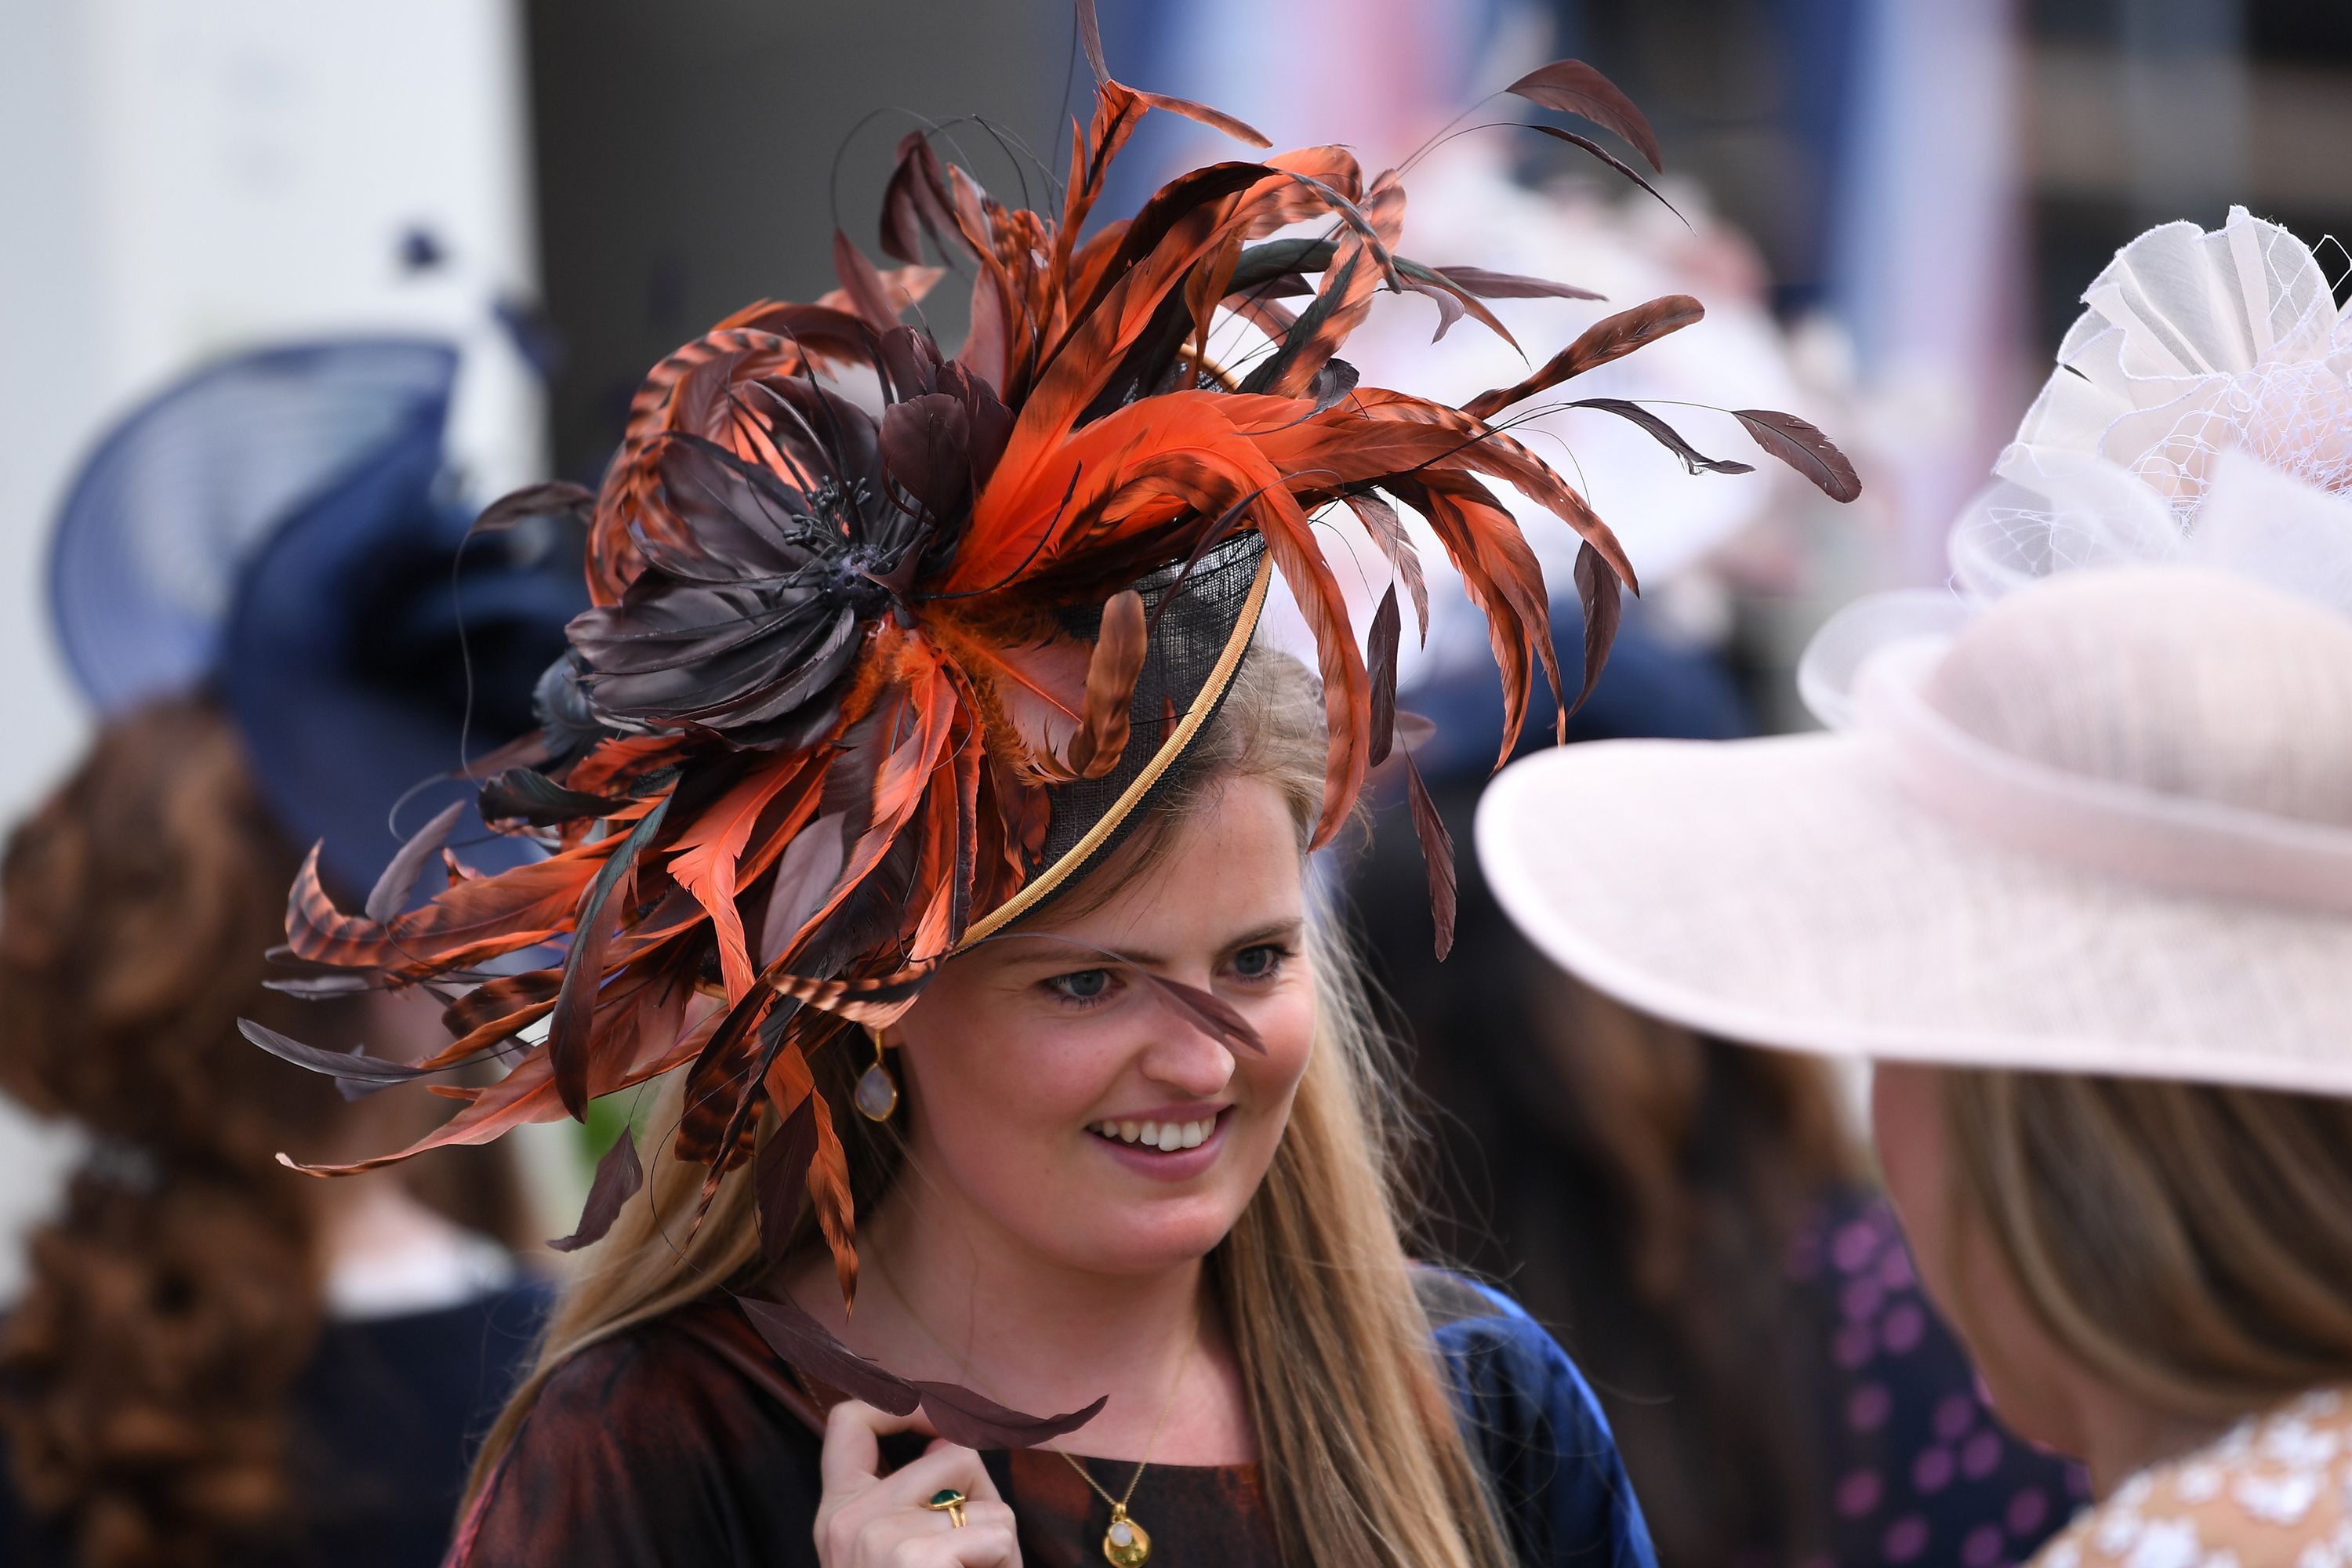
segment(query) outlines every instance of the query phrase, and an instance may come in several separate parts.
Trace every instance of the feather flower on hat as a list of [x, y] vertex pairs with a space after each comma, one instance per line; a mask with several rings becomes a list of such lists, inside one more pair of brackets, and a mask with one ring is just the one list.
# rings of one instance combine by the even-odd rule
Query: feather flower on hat
[[[1001, 205], [918, 132], [903, 140], [881, 211], [887, 270], [836, 235], [837, 289], [814, 303], [756, 303], [667, 358], [647, 375], [600, 491], [541, 485], [493, 506], [478, 527], [561, 510], [585, 519], [593, 607], [571, 624], [569, 654], [540, 683], [541, 731], [500, 752], [479, 804], [494, 826], [542, 837], [547, 858], [496, 876], [476, 876], [441, 847], [454, 815], [412, 842], [361, 912], [336, 908], [309, 865], [289, 899], [290, 987], [447, 986], [447, 1049], [413, 1065], [332, 1055], [256, 1032], [283, 1056], [373, 1087], [499, 1058], [512, 1066], [488, 1088], [434, 1086], [467, 1104], [418, 1144], [347, 1171], [583, 1110], [592, 1100], [679, 1069], [690, 1076], [674, 1152], [719, 1173], [753, 1155], [762, 1112], [803, 1130], [778, 1190], [813, 1200], [847, 1292], [856, 1276], [846, 1166], [808, 1055], [851, 1026], [895, 1019], [976, 925], [1038, 879], [1060, 793], [1111, 773], [1148, 714], [1134, 693], [1168, 596], [1213, 552], [1262, 548], [1315, 632], [1330, 738], [1318, 843], [1331, 836], [1393, 737], [1395, 589], [1362, 651], [1310, 518], [1333, 502], [1364, 514], [1408, 586], [1419, 579], [1391, 500], [1424, 516], [1487, 619], [1516, 737], [1538, 669], [1559, 689], [1540, 569], [1492, 480], [1537, 501], [1579, 536], [1591, 689], [1630, 568], [1616, 539], [1579, 492], [1506, 431], [1506, 409], [1700, 319], [1697, 301], [1673, 295], [1607, 317], [1522, 381], [1454, 406], [1363, 384], [1336, 353], [1383, 290], [1421, 290], [1487, 321], [1479, 295], [1547, 287], [1539, 280], [1425, 267], [1399, 254], [1407, 203], [1395, 171], [1370, 177], [1333, 145], [1221, 162], [1183, 174], [1128, 216], [1085, 233], [1112, 161], [1148, 110], [1179, 113], [1263, 147], [1250, 128], [1213, 110], [1110, 80], [1086, 26], [1099, 83], [1055, 216]], [[1590, 68], [1561, 61], [1517, 89], [1653, 146], [1637, 111]], [[922, 259], [926, 241], [971, 279], [971, 331], [952, 356], [900, 317], [943, 273]], [[1811, 426], [1770, 414], [1759, 442], [1816, 476], [1850, 468]], [[627, 1139], [600, 1177], [579, 1242], [607, 1226], [639, 1169]], [[1238, 313], [1271, 333], [1255, 359], [1215, 363], [1211, 327]], [[447, 887], [412, 909], [412, 888], [428, 863], [447, 871]], [[1210, 999], [1176, 997], [1204, 1027], [1232, 1029]], [[514, 973], [515, 955], [560, 949], [562, 960]]]
[[1994, 469], [1999, 482], [1958, 520], [1950, 549], [1961, 583], [1976, 595], [1992, 597], [2053, 572], [2094, 565], [2192, 559], [2258, 574], [2352, 612], [2352, 315], [2340, 308], [2315, 251], [2290, 231], [2234, 206], [2218, 231], [2179, 221], [2153, 227], [2125, 246], [2084, 294], [2085, 309], [2063, 338], [2054, 370]]

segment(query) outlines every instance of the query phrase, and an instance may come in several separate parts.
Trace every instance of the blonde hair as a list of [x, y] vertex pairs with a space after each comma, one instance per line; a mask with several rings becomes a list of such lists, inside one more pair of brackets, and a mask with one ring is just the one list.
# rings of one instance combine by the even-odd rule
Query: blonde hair
[[1969, 1069], [1945, 1073], [1940, 1092], [1954, 1159], [1954, 1237], [1978, 1226], [2042, 1326], [2063, 1352], [2119, 1390], [2168, 1412], [2221, 1420], [2262, 1409], [2313, 1386], [2352, 1379], [2352, 1100], [2258, 1089], [2074, 1075]]
[[[1273, 1166], [1232, 1232], [1210, 1257], [1209, 1277], [1228, 1321], [1249, 1397], [1268, 1500], [1286, 1560], [1417, 1568], [1500, 1568], [1511, 1559], [1485, 1477], [1463, 1438], [1401, 1236], [1409, 1210], [1399, 1172], [1413, 1128], [1398, 1103], [1395, 1074], [1353, 963], [1321, 918], [1309, 918], [1307, 951], [1318, 989], [1316, 1044]], [[533, 1371], [496, 1423], [477, 1462], [468, 1497], [487, 1483], [550, 1375], [579, 1352], [725, 1287], [749, 1289], [762, 1274], [750, 1180], [740, 1169], [724, 1180], [700, 1226], [684, 1234], [707, 1173], [662, 1152], [652, 1161], [648, 1201], [632, 1203], [552, 1314]], [[1297, 659], [1261, 648], [1244, 661], [1222, 710], [1125, 845], [1055, 909], [1061, 914], [1152, 870], [1170, 838], [1169, 827], [1234, 777], [1265, 779], [1284, 792], [1304, 842], [1320, 806], [1324, 758], [1320, 690]], [[817, 1073], [849, 1153], [856, 1205], [869, 1214], [891, 1185], [900, 1157], [895, 1134], [843, 1112], [858, 1063], [840, 1050], [818, 1052]], [[795, 1254], [814, 1237], [795, 1236]]]

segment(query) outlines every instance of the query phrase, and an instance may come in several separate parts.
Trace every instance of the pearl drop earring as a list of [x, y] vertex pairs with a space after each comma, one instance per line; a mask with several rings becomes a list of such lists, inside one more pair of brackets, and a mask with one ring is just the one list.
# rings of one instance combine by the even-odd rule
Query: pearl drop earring
[[899, 1100], [898, 1087], [885, 1060], [881, 1030], [867, 1026], [866, 1031], [875, 1047], [875, 1060], [859, 1078], [854, 1092], [854, 1103], [857, 1110], [869, 1121], [878, 1123], [887, 1121], [895, 1112]]

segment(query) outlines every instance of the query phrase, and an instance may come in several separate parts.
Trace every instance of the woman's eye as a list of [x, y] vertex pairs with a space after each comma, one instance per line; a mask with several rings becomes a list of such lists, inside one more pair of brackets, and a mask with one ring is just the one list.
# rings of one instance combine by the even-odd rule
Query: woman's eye
[[1242, 950], [1234, 958], [1234, 967], [1239, 977], [1249, 980], [1261, 980], [1269, 978], [1278, 971], [1285, 954], [1282, 949], [1273, 944], [1261, 944]]
[[1060, 994], [1075, 1001], [1090, 1001], [1101, 998], [1110, 988], [1112, 975], [1107, 969], [1093, 969], [1055, 976], [1046, 982], [1047, 985]]

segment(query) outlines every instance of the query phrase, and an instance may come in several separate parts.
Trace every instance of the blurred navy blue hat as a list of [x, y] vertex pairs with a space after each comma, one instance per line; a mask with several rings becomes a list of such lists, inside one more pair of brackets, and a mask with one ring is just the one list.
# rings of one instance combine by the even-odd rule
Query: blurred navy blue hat
[[[475, 786], [457, 777], [466, 760], [534, 727], [524, 693], [564, 647], [563, 625], [587, 603], [576, 553], [531, 526], [467, 542], [469, 513], [453, 499], [443, 437], [459, 356], [451, 345], [425, 339], [320, 342], [242, 354], [195, 373], [140, 406], [102, 441], [79, 475], [60, 514], [50, 563], [52, 607], [66, 656], [86, 694], [102, 714], [200, 688], [215, 691], [244, 735], [260, 787], [290, 837], [303, 845], [324, 839], [326, 875], [346, 894], [364, 894], [388, 860], [405, 834]], [[490, 871], [534, 854], [527, 842], [460, 832], [460, 856]]]

